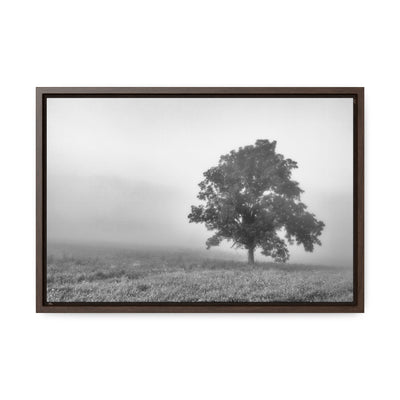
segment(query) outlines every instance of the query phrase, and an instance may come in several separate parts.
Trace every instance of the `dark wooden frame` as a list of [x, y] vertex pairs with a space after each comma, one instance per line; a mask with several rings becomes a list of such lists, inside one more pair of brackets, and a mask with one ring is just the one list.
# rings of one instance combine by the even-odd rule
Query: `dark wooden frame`
[[[71, 312], [75, 313], [94, 312], [98, 313], [119, 312], [221, 312], [225, 313], [238, 312], [274, 312], [296, 313], [301, 312], [341, 312], [364, 312], [364, 88], [358, 87], [279, 87], [237, 88], [197, 87], [151, 88], [137, 87], [133, 88], [105, 87], [41, 87], [36, 89], [36, 211], [36, 312]], [[47, 174], [46, 157], [46, 99], [50, 97], [349, 97], [354, 99], [354, 139], [353, 143], [354, 153], [353, 163], [354, 171], [353, 179], [354, 195], [353, 248], [354, 256], [354, 301], [349, 303], [186, 303], [46, 303], [46, 178]]]

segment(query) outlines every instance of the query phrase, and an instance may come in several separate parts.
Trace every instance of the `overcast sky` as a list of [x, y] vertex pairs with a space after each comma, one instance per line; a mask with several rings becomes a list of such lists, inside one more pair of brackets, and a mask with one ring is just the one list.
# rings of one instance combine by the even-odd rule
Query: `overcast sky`
[[[110, 242], [135, 246], [153, 245], [199, 249], [204, 248], [204, 242], [211, 234], [203, 225], [189, 224], [187, 217], [191, 205], [197, 205], [198, 184], [203, 178], [203, 172], [218, 163], [220, 156], [242, 146], [254, 144], [257, 139], [277, 140], [277, 152], [298, 162], [299, 167], [293, 177], [305, 192], [301, 198], [313, 213], [326, 224], [321, 240], [323, 244], [312, 253], [306, 253], [302, 247], [291, 246], [291, 262], [304, 262], [335, 265], [352, 265], [352, 211], [353, 103], [351, 98], [135, 98], [49, 98], [47, 107], [48, 115], [47, 163], [48, 173], [48, 241]], [[226, 244], [221, 247], [234, 255], [239, 253]]]

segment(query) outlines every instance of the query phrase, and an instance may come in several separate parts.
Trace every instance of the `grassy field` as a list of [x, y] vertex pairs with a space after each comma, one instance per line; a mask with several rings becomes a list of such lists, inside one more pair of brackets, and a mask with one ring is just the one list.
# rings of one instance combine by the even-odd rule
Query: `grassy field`
[[243, 262], [207, 259], [194, 253], [142, 252], [109, 250], [65, 251], [49, 251], [47, 267], [47, 301], [52, 302], [240, 302], [342, 302], [352, 301], [352, 269], [345, 268], [288, 264], [260, 263], [250, 266]]

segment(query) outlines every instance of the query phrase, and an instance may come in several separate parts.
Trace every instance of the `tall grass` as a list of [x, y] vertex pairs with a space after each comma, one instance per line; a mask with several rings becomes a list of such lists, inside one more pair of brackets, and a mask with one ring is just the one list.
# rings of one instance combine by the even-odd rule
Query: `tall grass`
[[279, 302], [347, 302], [352, 301], [353, 292], [352, 273], [351, 269], [290, 264], [260, 263], [250, 266], [242, 262], [204, 259], [192, 254], [173, 253], [163, 254], [155, 252], [126, 252], [110, 251], [103, 254], [76, 254], [63, 252], [50, 253], [47, 262], [47, 301], [52, 302]]

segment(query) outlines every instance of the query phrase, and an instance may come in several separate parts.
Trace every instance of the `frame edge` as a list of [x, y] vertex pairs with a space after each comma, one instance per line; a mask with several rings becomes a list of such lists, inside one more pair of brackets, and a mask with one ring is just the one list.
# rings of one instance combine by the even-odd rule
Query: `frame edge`
[[44, 255], [43, 250], [43, 216], [44, 218], [43, 211], [43, 159], [43, 92], [42, 88], [36, 88], [36, 313], [45, 312], [44, 308], [43, 287], [43, 259]]

